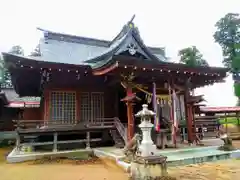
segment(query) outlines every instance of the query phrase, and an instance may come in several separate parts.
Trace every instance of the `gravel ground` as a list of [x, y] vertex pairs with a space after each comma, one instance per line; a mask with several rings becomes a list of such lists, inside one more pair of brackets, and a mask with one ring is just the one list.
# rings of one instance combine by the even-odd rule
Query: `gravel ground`
[[106, 160], [107, 161], [100, 161], [93, 163], [89, 163], [85, 164], [77, 165], [73, 162], [56, 163], [48, 164], [42, 164], [34, 165], [31, 163], [12, 164], [8, 164], [4, 163], [0, 164], [0, 170], [1, 180], [123, 180], [128, 179], [128, 175], [120, 168], [110, 161]]
[[[15, 164], [7, 164], [4, 162], [2, 157], [6, 154], [6, 149], [0, 149], [0, 164], [0, 170], [1, 180], [97, 180], [128, 180], [128, 175], [124, 171], [114, 164], [114, 162], [108, 160], [98, 161], [91, 164], [77, 165], [73, 163], [68, 162], [59, 164], [55, 163], [51, 164], [47, 164], [33, 165], [29, 163]], [[240, 160], [227, 160], [211, 163], [207, 163], [177, 167], [173, 167], [168, 169], [169, 175], [172, 176], [177, 177], [178, 180], [239, 180], [240, 174]], [[240, 148], [240, 141], [234, 141], [234, 146]]]
[[[62, 164], [48, 164], [40, 165], [18, 164], [1, 164], [0, 167], [1, 180], [97, 180], [127, 180], [128, 178], [127, 174], [123, 172], [123, 170], [119, 168], [110, 162], [104, 163], [88, 164], [84, 165]], [[206, 163], [197, 165], [177, 167], [178, 168], [168, 168], [169, 175], [175, 177], [179, 180], [239, 180], [240, 174], [240, 160], [228, 160], [226, 161], [220, 161], [216, 163]]]
[[240, 160], [226, 160], [224, 161], [220, 161], [212, 163], [206, 163], [193, 165], [183, 166], [181, 167], [169, 168], [168, 171], [171, 176], [177, 177], [178, 180], [239, 180], [240, 174]]

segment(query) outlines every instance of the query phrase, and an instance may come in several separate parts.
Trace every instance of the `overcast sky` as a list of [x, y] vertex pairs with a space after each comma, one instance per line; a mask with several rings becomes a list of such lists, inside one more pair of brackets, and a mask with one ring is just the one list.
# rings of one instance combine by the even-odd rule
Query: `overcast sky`
[[[193, 45], [197, 46], [211, 66], [221, 66], [222, 57], [220, 47], [214, 41], [212, 36], [215, 30], [214, 23], [229, 12], [235, 12], [240, 13], [240, 0], [66, 0], [2, 0], [0, 4], [0, 21], [1, 25], [0, 32], [0, 51], [7, 51], [13, 45], [20, 45], [25, 49], [25, 54], [30, 52], [37, 44], [41, 34], [35, 27], [39, 27], [58, 32], [62, 32], [77, 35], [110, 40], [119, 32], [124, 24], [129, 21], [133, 14], [136, 14], [135, 22], [145, 43], [149, 46], [153, 46], [166, 47], [167, 56], [174, 61], [178, 61], [177, 53], [179, 49]], [[208, 105], [213, 106], [228, 106], [235, 105], [236, 99], [233, 95], [233, 90], [231, 78], [229, 76], [226, 83], [204, 88], [196, 91], [198, 94], [204, 93]]]

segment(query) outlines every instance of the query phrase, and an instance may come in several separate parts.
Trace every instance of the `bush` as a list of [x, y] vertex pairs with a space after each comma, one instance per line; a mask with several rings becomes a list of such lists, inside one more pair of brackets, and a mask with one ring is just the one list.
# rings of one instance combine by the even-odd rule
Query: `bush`
[[240, 118], [238, 122], [238, 119], [235, 117], [229, 117], [226, 119], [220, 119], [217, 121], [221, 124], [229, 124], [240, 125]]
[[5, 140], [1, 140], [0, 143], [0, 148], [6, 147], [10, 147], [14, 145], [15, 143], [15, 141], [13, 140], [3, 139]]
[[232, 151], [236, 149], [231, 145], [223, 145], [219, 147], [218, 150], [227, 151]]

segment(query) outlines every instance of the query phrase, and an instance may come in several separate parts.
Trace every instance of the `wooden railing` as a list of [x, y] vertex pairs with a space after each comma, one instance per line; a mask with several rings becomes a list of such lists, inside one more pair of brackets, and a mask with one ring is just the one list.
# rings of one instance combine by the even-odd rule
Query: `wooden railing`
[[100, 127], [113, 126], [115, 125], [114, 120], [114, 118], [101, 118], [97, 119], [95, 120], [97, 121], [91, 122], [72, 121], [60, 120], [14, 120], [15, 126], [18, 129], [26, 129], [33, 128], [37, 129], [49, 128], [54, 128], [59, 127], [59, 128], [63, 127], [67, 128], [68, 127], [80, 126], [89, 127]]
[[114, 120], [115, 127], [116, 127], [119, 133], [125, 142], [126, 144], [127, 142], [127, 130], [126, 129], [119, 119], [120, 118], [115, 117]]
[[50, 120], [49, 121], [43, 120], [14, 120], [15, 126], [18, 129], [27, 129], [34, 128], [38, 129], [40, 128], [55, 127], [59, 127], [63, 126], [65, 127], [69, 126], [73, 126], [77, 124], [77, 123], [70, 121], [66, 122], [68, 121], [58, 121], [54, 120], [56, 121]]
[[63, 120], [65, 121], [57, 120], [14, 120], [15, 125], [17, 129], [40, 129], [59, 128], [72, 128], [78, 126], [82, 127], [81, 126], [89, 128], [100, 127], [115, 127], [126, 144], [127, 140], [127, 130], [124, 125], [123, 125], [119, 119], [120, 118], [114, 117], [116, 118], [98, 118], [94, 119], [94, 121], [87, 122], [75, 121], [69, 121]]
[[87, 127], [103, 127], [108, 126], [112, 126], [116, 125], [114, 123], [114, 118], [95, 118], [94, 121], [90, 121], [85, 123]]

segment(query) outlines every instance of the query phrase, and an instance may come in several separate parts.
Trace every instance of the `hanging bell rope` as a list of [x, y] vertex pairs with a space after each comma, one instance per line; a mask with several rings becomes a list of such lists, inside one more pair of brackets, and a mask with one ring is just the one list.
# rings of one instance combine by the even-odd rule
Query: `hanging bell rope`
[[[151, 103], [153, 94], [150, 92], [142, 88], [142, 85], [135, 84], [131, 82], [129, 85], [133, 86], [132, 87], [137, 89], [142, 92], [145, 93], [146, 97], [145, 97], [148, 104], [150, 104]], [[169, 103], [170, 106], [171, 102], [171, 94], [166, 95], [164, 94], [158, 94], [156, 95], [157, 101], [160, 105], [161, 104]], [[128, 85], [126, 82], [121, 82], [121, 84], [125, 89]], [[180, 90], [175, 93], [177, 94], [182, 91]]]
[[[153, 94], [147, 91], [140, 87], [138, 86], [140, 85], [134, 85], [134, 87], [140, 91], [141, 91], [148, 95], [152, 97]], [[160, 99], [164, 99], [168, 100], [169, 99], [169, 95], [158, 95], [160, 94], [156, 95], [156, 97]]]

